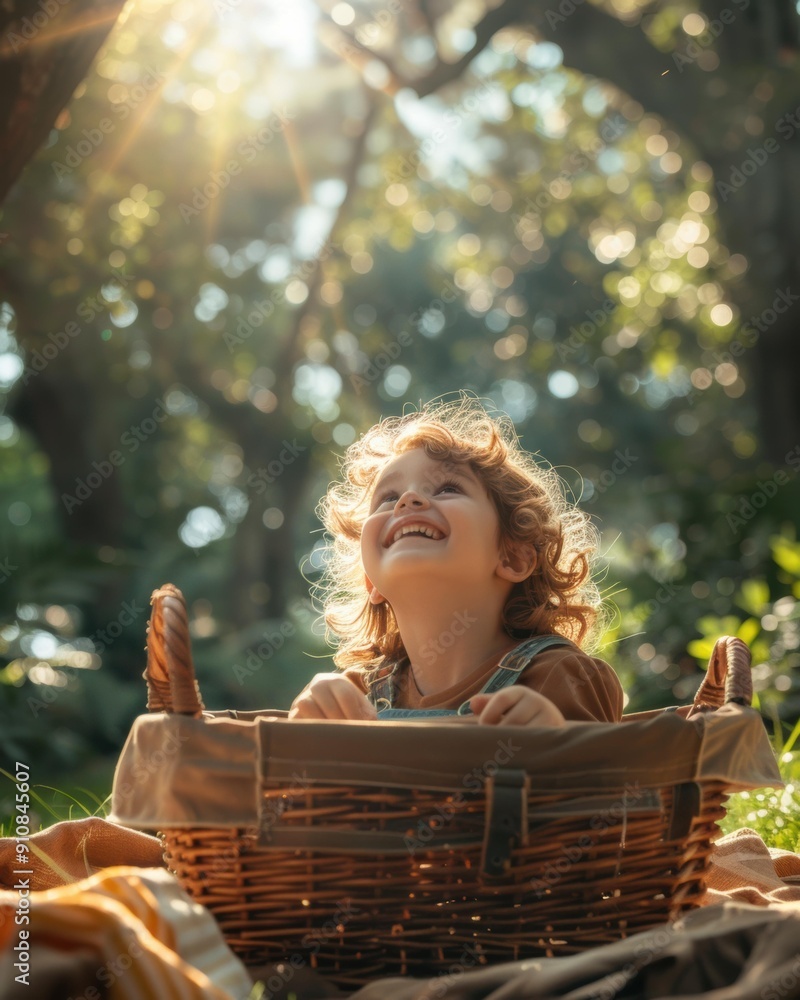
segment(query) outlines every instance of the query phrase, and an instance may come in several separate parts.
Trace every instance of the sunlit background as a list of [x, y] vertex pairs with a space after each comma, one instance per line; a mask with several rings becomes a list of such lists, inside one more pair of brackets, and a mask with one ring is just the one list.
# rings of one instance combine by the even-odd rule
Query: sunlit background
[[[738, 633], [754, 647], [756, 686], [770, 713], [796, 719], [800, 551], [795, 532], [798, 467], [788, 458], [794, 425], [773, 429], [761, 332], [747, 336], [787, 282], [778, 235], [780, 208], [763, 215], [771, 165], [732, 175], [775, 131], [796, 54], [750, 78], [746, 93], [725, 44], [749, 30], [746, 11], [717, 39], [692, 0], [648, 12], [635, 0], [587, 4], [609, 32], [607, 44], [587, 45], [571, 20], [502, 26], [482, 44], [482, 5], [241, 0], [138, 0], [127, 5], [90, 70], [3, 208], [0, 301], [0, 510], [4, 563], [0, 639], [4, 749], [57, 769], [96, 766], [99, 789], [134, 715], [144, 710], [143, 649], [150, 591], [169, 580], [187, 594], [200, 684], [210, 707], [286, 707], [313, 673], [331, 666], [308, 590], [325, 563], [325, 541], [314, 512], [344, 449], [380, 415], [465, 387], [511, 415], [526, 447], [558, 467], [568, 488], [596, 517], [603, 536], [602, 587], [617, 608], [601, 652], [620, 672], [632, 710], [691, 700], [715, 636]], [[294, 634], [243, 686], [232, 667], [288, 619]]]

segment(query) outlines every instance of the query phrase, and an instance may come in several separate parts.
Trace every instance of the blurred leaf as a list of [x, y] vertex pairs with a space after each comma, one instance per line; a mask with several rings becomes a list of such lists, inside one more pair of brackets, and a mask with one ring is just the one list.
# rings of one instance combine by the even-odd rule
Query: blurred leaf
[[748, 646], [752, 644], [761, 629], [760, 623], [757, 619], [749, 618], [744, 621], [735, 634], [739, 638], [743, 640]]
[[698, 629], [703, 633], [704, 637], [712, 639], [712, 643], [721, 636], [726, 635], [738, 635], [742, 620], [732, 615], [727, 616], [719, 617], [704, 616], [697, 623]]
[[775, 562], [793, 576], [800, 578], [800, 543], [792, 543], [783, 538], [772, 539], [772, 551]]
[[739, 593], [738, 604], [753, 615], [759, 615], [763, 614], [764, 608], [769, 600], [770, 593], [769, 588], [765, 581], [756, 579], [748, 579], [743, 582]]
[[698, 639], [690, 642], [687, 646], [687, 651], [693, 656], [700, 661], [701, 664], [706, 667], [713, 651], [715, 640], [707, 639]]

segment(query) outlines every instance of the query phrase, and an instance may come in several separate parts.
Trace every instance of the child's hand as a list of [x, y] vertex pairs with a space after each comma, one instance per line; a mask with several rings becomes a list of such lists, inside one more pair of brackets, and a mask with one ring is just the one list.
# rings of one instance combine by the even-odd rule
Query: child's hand
[[486, 724], [556, 726], [563, 726], [566, 720], [561, 712], [553, 702], [539, 693], [521, 685], [512, 685], [492, 694], [477, 694], [470, 699], [470, 706], [479, 723]]
[[316, 674], [307, 686], [293, 702], [287, 718], [316, 719], [378, 720], [375, 707], [355, 685], [341, 674], [333, 672]]

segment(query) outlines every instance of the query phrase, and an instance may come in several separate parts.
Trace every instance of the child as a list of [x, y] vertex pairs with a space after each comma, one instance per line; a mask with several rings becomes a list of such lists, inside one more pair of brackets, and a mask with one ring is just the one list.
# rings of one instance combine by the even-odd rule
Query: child
[[288, 717], [363, 720], [472, 715], [482, 724], [560, 726], [567, 720], [620, 721], [623, 703], [622, 687], [610, 665], [581, 651], [597, 623], [600, 598], [590, 576], [589, 558], [596, 549], [596, 533], [587, 516], [565, 500], [556, 471], [543, 469], [521, 449], [509, 418], [491, 418], [479, 401], [464, 394], [455, 402], [430, 403], [419, 412], [383, 419], [346, 450], [342, 481], [331, 486], [318, 511], [334, 541], [327, 567], [326, 624], [340, 640], [333, 662], [344, 672], [318, 673], [292, 704]]

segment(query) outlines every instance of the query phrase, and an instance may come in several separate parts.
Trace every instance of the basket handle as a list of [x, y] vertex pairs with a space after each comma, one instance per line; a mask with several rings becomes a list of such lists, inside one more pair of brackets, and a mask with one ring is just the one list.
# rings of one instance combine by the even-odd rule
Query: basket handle
[[185, 601], [182, 592], [170, 582], [152, 592], [150, 602], [153, 609], [147, 626], [147, 665], [143, 675], [147, 683], [148, 692], [147, 711], [200, 717], [204, 708], [194, 671]]
[[746, 643], [737, 637], [723, 636], [717, 640], [711, 655], [707, 672], [694, 698], [689, 717], [707, 710], [719, 708], [724, 704], [733, 703], [749, 706], [752, 701], [751, 653]]

